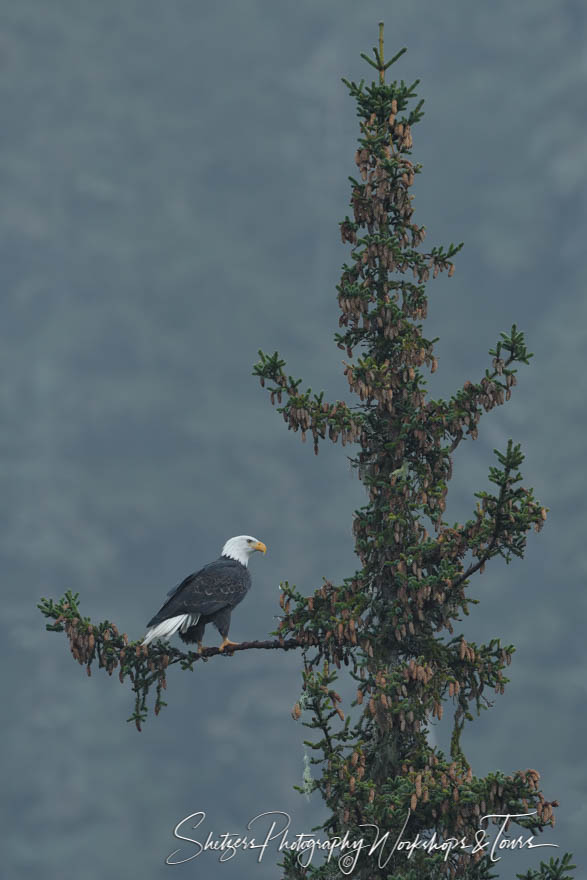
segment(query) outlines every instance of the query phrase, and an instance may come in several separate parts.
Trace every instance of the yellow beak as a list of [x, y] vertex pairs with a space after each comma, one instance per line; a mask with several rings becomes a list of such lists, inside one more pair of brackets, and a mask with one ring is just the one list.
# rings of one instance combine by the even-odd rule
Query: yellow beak
[[253, 550], [257, 550], [263, 552], [263, 554], [265, 554], [267, 550], [266, 546], [263, 542], [259, 541], [253, 546]]

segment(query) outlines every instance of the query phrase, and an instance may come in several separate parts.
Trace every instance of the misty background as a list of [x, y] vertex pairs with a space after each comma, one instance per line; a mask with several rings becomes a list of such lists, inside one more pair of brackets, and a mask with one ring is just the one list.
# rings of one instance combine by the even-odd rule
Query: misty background
[[341, 245], [338, 226], [348, 209], [357, 128], [354, 104], [340, 80], [374, 74], [358, 56], [376, 44], [378, 20], [385, 19], [386, 56], [408, 47], [393, 76], [420, 82], [427, 115], [414, 130], [414, 159], [425, 167], [416, 184], [416, 220], [428, 227], [427, 245], [466, 241], [453, 278], [429, 283], [428, 338], [440, 337], [432, 394], [446, 395], [483, 374], [500, 331], [517, 322], [535, 354], [509, 404], [483, 417], [478, 441], [465, 443], [455, 456], [447, 519], [463, 519], [473, 508], [473, 492], [485, 487], [493, 448], [513, 437], [525, 450], [524, 478], [551, 512], [545, 530], [530, 537], [525, 561], [493, 562], [469, 589], [481, 602], [461, 627], [468, 639], [517, 645], [506, 694], [464, 733], [463, 743], [475, 773], [538, 768], [546, 798], [560, 800], [556, 828], [539, 840], [560, 845], [500, 863], [503, 878], [570, 848], [580, 864], [585, 851], [585, 475], [585, 203], [587, 12], [579, 0], [523, 0], [474, 5], [462, 0], [240, 2], [37, 0], [0, 1], [1, 496], [3, 723], [2, 863], [8, 877], [92, 880], [105, 876], [263, 878], [278, 877], [274, 850], [258, 865], [248, 853], [220, 866], [212, 854], [175, 868], [165, 866], [175, 824], [198, 809], [207, 811], [206, 830], [244, 832], [248, 819], [265, 810], [289, 811], [294, 831], [308, 831], [323, 814], [315, 797], [309, 803], [291, 788], [302, 781], [305, 729], [289, 715], [302, 686], [298, 655], [249, 651], [169, 673], [166, 708], [139, 733], [126, 720], [133, 708], [130, 690], [97, 670], [91, 678], [71, 659], [64, 635], [47, 633], [36, 604], [41, 596], [59, 598], [67, 588], [80, 592], [81, 612], [138, 638], [170, 587], [218, 554], [226, 537], [249, 532], [268, 544], [268, 556], [252, 558], [253, 589], [233, 617], [233, 640], [264, 638], [275, 626], [279, 581], [287, 579], [307, 595], [326, 577], [336, 582], [355, 571], [351, 514], [366, 498], [342, 447], [324, 443], [318, 458], [287, 429], [250, 373], [259, 349], [281, 351], [289, 372], [331, 399], [346, 396], [340, 353], [332, 340], [338, 321], [335, 286], [349, 248]]

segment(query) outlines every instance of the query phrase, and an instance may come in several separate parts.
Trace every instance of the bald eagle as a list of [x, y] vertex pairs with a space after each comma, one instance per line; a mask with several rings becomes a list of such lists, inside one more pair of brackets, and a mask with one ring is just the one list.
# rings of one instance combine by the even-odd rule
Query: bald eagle
[[147, 624], [149, 628], [142, 643], [147, 646], [156, 639], [167, 639], [177, 631], [184, 642], [197, 644], [202, 652], [202, 640], [206, 624], [212, 621], [222, 636], [221, 651], [227, 646], [238, 644], [228, 639], [232, 609], [244, 598], [251, 585], [251, 577], [247, 567], [249, 556], [255, 551], [266, 553], [266, 545], [252, 536], [242, 535], [228, 539], [222, 549], [220, 557], [187, 577], [168, 593], [169, 598], [158, 612]]

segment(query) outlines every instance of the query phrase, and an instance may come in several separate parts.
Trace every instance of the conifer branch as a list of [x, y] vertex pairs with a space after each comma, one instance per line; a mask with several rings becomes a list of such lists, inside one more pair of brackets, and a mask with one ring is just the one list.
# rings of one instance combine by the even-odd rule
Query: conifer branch
[[242, 642], [227, 647], [222, 651], [217, 647], [204, 647], [202, 652], [182, 651], [166, 642], [158, 641], [146, 646], [142, 645], [141, 640], [129, 641], [127, 634], [120, 634], [116, 625], [107, 620], [97, 624], [91, 624], [90, 618], [81, 616], [79, 609], [79, 594], [69, 591], [57, 602], [43, 598], [37, 606], [43, 615], [55, 622], [46, 624], [46, 630], [54, 632], [65, 631], [73, 658], [85, 667], [90, 677], [94, 663], [111, 675], [118, 667], [121, 684], [128, 677], [135, 695], [135, 709], [128, 721], [134, 721], [139, 731], [148, 714], [146, 698], [151, 687], [156, 685], [155, 714], [165, 705], [160, 692], [166, 689], [167, 668], [178, 663], [183, 670], [193, 670], [194, 664], [200, 660], [205, 662], [214, 656], [231, 656], [236, 653], [248, 650], [281, 650], [286, 651], [303, 647], [303, 643], [294, 638]]

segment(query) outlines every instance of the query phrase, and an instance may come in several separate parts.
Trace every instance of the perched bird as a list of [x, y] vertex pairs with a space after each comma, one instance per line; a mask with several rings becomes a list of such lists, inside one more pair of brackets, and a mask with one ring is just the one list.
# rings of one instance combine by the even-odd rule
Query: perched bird
[[228, 639], [232, 609], [244, 598], [251, 585], [251, 577], [247, 566], [250, 555], [255, 551], [266, 553], [266, 545], [252, 536], [242, 535], [231, 538], [224, 544], [220, 557], [187, 577], [168, 593], [169, 598], [159, 611], [148, 623], [148, 630], [142, 644], [147, 645], [156, 639], [167, 639], [177, 632], [185, 643], [196, 643], [202, 652], [202, 640], [206, 624], [212, 621], [222, 636], [221, 651], [227, 646], [238, 644]]

